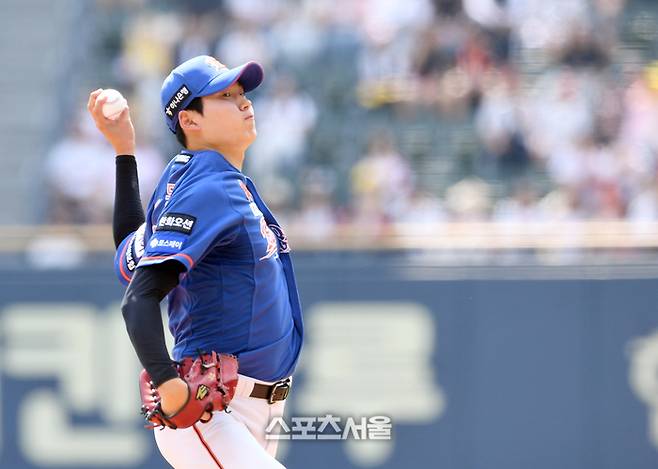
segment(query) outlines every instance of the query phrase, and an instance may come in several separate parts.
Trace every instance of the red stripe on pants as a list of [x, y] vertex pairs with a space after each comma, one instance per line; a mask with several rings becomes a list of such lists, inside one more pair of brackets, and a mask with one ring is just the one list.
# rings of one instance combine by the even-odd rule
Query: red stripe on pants
[[193, 428], [196, 433], [202, 444], [205, 448], [210, 456], [220, 469], [223, 469], [223, 467], [219, 461], [219, 459], [215, 456], [213, 452], [203, 437], [200, 431], [195, 424]]

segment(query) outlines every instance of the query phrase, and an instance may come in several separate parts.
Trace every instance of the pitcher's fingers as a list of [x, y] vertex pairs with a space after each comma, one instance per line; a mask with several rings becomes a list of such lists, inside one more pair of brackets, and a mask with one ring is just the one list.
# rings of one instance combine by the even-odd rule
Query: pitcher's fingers
[[103, 90], [104, 89], [100, 88], [90, 93], [87, 106], [89, 112], [92, 112], [93, 106], [95, 102], [97, 97]]
[[102, 108], [103, 104], [107, 101], [107, 96], [96, 99], [91, 112], [94, 117], [94, 118], [102, 120], [107, 119], [103, 114], [102, 112]]
[[106, 102], [107, 98], [108, 97], [94, 97], [93, 100], [92, 106], [90, 110], [90, 111], [92, 115], [95, 119], [101, 119], [105, 117], [102, 114], [102, 107], [105, 102]]
[[127, 106], [119, 115], [115, 120], [119, 121], [126, 120], [129, 118], [129, 107]]

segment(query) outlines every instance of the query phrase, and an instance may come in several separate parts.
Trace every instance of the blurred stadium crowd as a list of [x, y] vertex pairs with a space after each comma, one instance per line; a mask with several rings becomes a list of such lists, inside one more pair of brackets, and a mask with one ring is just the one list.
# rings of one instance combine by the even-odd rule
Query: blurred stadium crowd
[[[656, 2], [609, 0], [228, 0], [164, 1], [95, 1], [95, 12], [108, 26], [98, 31], [101, 39], [91, 54], [112, 64], [103, 87], [116, 87], [128, 97], [137, 131], [143, 200], [147, 198], [167, 160], [178, 151], [175, 140], [165, 127], [159, 103], [160, 83], [173, 65], [198, 54], [212, 54], [230, 67], [254, 59], [266, 69], [266, 82], [253, 95], [259, 137], [247, 156], [246, 173], [253, 177], [282, 222], [305, 225], [311, 235], [324, 236], [345, 222], [385, 229], [389, 223], [488, 220], [538, 221], [596, 219], [658, 220], [658, 71], [655, 23], [641, 13], [658, 9]], [[46, 171], [50, 190], [49, 223], [102, 223], [110, 221], [113, 190], [111, 153], [83, 112], [69, 134], [51, 148]]]

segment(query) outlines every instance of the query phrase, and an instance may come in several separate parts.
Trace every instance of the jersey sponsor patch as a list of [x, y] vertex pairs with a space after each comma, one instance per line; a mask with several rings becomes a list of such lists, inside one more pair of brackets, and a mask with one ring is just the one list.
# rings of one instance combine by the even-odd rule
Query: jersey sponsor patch
[[185, 236], [179, 234], [169, 233], [156, 233], [151, 238], [149, 242], [150, 251], [160, 253], [173, 253], [181, 251], [183, 248]]
[[196, 217], [186, 214], [169, 212], [162, 215], [159, 220], [155, 230], [156, 232], [171, 231], [183, 233], [187, 235], [191, 234], [196, 222]]

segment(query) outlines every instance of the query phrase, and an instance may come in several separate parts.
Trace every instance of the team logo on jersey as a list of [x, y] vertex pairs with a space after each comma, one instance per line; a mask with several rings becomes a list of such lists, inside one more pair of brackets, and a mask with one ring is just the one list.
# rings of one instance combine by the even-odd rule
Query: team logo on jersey
[[261, 211], [258, 207], [253, 196], [243, 181], [238, 181], [239, 185], [245, 194], [249, 204], [249, 206], [253, 214], [260, 219], [260, 233], [267, 242], [266, 254], [259, 260], [264, 260], [270, 258], [278, 253], [278, 249], [277, 238], [270, 228], [268, 226]]
[[192, 231], [196, 222], [196, 217], [186, 214], [169, 212], [162, 215], [159, 220], [155, 231], [174, 231], [189, 235]]
[[249, 203], [249, 206], [254, 216], [259, 217], [263, 217], [262, 213], [256, 204], [253, 196], [249, 190], [246, 186], [242, 181], [238, 181], [241, 188], [244, 192], [246, 196]]
[[206, 385], [202, 384], [198, 387], [196, 394], [196, 399], [199, 400], [203, 400], [210, 392], [210, 390]]
[[217, 60], [216, 58], [212, 57], [208, 57], [205, 59], [205, 63], [217, 71], [220, 72], [228, 68], [227, 66]]
[[289, 253], [291, 250], [289, 245], [287, 236], [283, 230], [279, 225], [273, 223], [269, 225], [270, 229], [274, 234], [278, 240], [281, 253]]
[[267, 224], [262, 216], [260, 222], [260, 230], [261, 234], [267, 242], [267, 247], [266, 254], [259, 260], [264, 260], [270, 258], [278, 253], [278, 249], [277, 238], [267, 225]]

